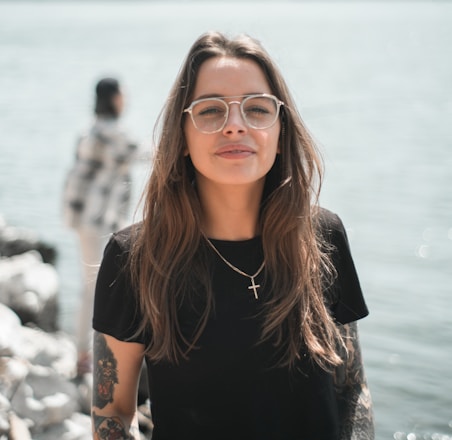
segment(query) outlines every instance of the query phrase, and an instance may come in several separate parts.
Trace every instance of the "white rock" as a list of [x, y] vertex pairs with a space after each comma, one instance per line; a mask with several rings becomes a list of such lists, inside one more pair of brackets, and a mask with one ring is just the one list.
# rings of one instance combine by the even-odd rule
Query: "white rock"
[[13, 347], [21, 344], [21, 339], [20, 335], [21, 331], [21, 323], [19, 318], [15, 312], [5, 305], [0, 303], [0, 356], [11, 355], [14, 353]]
[[24, 382], [20, 384], [11, 400], [11, 406], [15, 413], [21, 418], [30, 420], [30, 425], [33, 429], [35, 425], [39, 426], [44, 417], [44, 406], [37, 400], [33, 398], [33, 390], [29, 385]]
[[74, 377], [77, 354], [75, 343], [73, 339], [63, 332], [48, 333], [36, 328], [26, 327], [21, 327], [21, 338], [22, 342], [20, 346], [14, 345], [14, 353], [18, 356], [25, 358], [32, 364], [46, 367], [50, 367], [57, 373], [65, 378], [69, 378]]
[[[13, 277], [23, 272], [27, 269], [37, 264], [42, 263], [42, 257], [38, 251], [33, 250], [21, 254], [10, 257], [0, 257], [0, 287], [2, 283], [9, 280]], [[0, 298], [1, 301], [4, 298], [0, 297]]]
[[91, 421], [89, 416], [79, 413], [74, 413], [71, 418], [66, 420], [60, 424], [49, 427], [42, 432], [36, 433], [33, 437], [34, 440], [48, 440], [52, 439], [65, 440], [92, 440]]
[[57, 271], [53, 266], [47, 263], [43, 263], [40, 253], [33, 250], [8, 258], [0, 258], [0, 302], [16, 310], [24, 310], [31, 314], [35, 315], [42, 311], [46, 303], [50, 301], [55, 301], [59, 290], [59, 280]]
[[9, 419], [9, 415], [11, 407], [11, 405], [9, 401], [4, 395], [0, 394], [0, 438], [1, 440], [1, 435], [8, 433], [10, 428]]
[[10, 410], [11, 406], [10, 402], [8, 398], [2, 394], [0, 394], [0, 412], [6, 412]]
[[79, 411], [78, 394], [76, 386], [72, 383], [58, 375], [51, 367], [31, 366], [30, 370], [25, 382], [20, 385], [11, 402], [13, 410], [21, 417], [30, 419], [33, 423], [33, 426], [38, 426], [42, 427], [54, 423], [60, 423], [70, 416], [74, 412]]
[[32, 291], [36, 293], [41, 302], [46, 302], [56, 297], [59, 287], [59, 278], [56, 269], [51, 264], [45, 263], [41, 263], [32, 266], [23, 273], [22, 281], [23, 285], [21, 291]]
[[[31, 264], [20, 272], [15, 274], [5, 286], [9, 294], [9, 300], [12, 307], [22, 306], [22, 308], [27, 309], [27, 303], [21, 304], [20, 301], [24, 292], [34, 292], [37, 298], [37, 302], [40, 307], [38, 311], [42, 309], [43, 305], [50, 300], [55, 298], [58, 292], [59, 286], [59, 282], [58, 275], [55, 268], [49, 264], [36, 261], [34, 264]], [[35, 253], [35, 251], [30, 252]]]
[[0, 231], [0, 235], [1, 239], [5, 242], [14, 241], [20, 239], [32, 243], [36, 243], [39, 239], [38, 234], [34, 231], [28, 228], [23, 227], [11, 226], [5, 223]]
[[20, 383], [24, 381], [29, 372], [28, 363], [23, 360], [9, 357], [0, 357], [0, 394], [11, 400], [13, 396]]
[[69, 395], [73, 401], [77, 401], [78, 395], [78, 391], [76, 385], [70, 381], [58, 374], [53, 368], [34, 365], [30, 367], [30, 371], [26, 379], [26, 383], [32, 388], [35, 398], [40, 399], [58, 392], [61, 392]]
[[49, 425], [58, 424], [63, 422], [71, 416], [76, 411], [77, 407], [77, 402], [74, 402], [72, 396], [59, 392], [55, 393], [55, 394], [44, 397], [41, 401], [45, 408], [45, 420], [44, 425], [48, 426]]
[[13, 309], [22, 311], [25, 310], [33, 316], [38, 314], [42, 311], [44, 304], [40, 299], [38, 294], [34, 291], [26, 290], [21, 290], [23, 286], [18, 276], [15, 282], [16, 287], [17, 291], [13, 292], [13, 288], [9, 290], [10, 294], [9, 306]]

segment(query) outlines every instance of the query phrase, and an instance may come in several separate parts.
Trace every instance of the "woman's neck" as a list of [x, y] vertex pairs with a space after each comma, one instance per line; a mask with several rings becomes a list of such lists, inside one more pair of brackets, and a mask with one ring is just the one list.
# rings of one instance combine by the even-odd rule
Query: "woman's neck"
[[258, 185], [248, 186], [244, 185], [236, 186], [232, 185], [210, 186], [202, 186], [198, 191], [203, 212], [202, 214], [203, 222], [202, 227], [205, 234], [210, 238], [228, 240], [243, 240], [255, 237], [260, 233], [258, 224], [263, 185]]

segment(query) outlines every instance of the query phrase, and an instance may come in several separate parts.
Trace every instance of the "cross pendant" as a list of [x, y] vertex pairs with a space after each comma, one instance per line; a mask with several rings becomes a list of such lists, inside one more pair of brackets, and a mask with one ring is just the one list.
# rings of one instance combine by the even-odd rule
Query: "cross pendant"
[[251, 282], [252, 284], [247, 288], [250, 290], [252, 289], [254, 292], [255, 299], [257, 300], [258, 298], [257, 288], [261, 287], [260, 286], [259, 284], [255, 284], [254, 277], [251, 277]]

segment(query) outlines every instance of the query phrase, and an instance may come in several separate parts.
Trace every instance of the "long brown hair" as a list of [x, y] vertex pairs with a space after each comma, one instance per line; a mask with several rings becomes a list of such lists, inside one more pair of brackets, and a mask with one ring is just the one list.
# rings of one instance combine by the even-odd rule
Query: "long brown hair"
[[[212, 32], [203, 35], [193, 44], [172, 88], [156, 129], [156, 148], [152, 171], [143, 198], [143, 222], [136, 230], [130, 257], [132, 279], [135, 284], [143, 317], [139, 331], [150, 331], [152, 336], [146, 353], [152, 360], [176, 362], [187, 356], [201, 334], [214, 306], [208, 271], [208, 264], [200, 228], [200, 204], [193, 184], [194, 172], [192, 163], [183, 153], [186, 147], [183, 126], [185, 115], [183, 111], [191, 102], [198, 73], [203, 62], [212, 57], [224, 56], [252, 60], [260, 66], [274, 95], [285, 103], [281, 113], [280, 155], [267, 176], [261, 208], [260, 221], [266, 269], [272, 281], [273, 296], [264, 306], [264, 321], [261, 340], [270, 339], [283, 348], [278, 364], [292, 366], [299, 357], [301, 347], [305, 346], [315, 361], [326, 369], [341, 362], [336, 350], [340, 336], [325, 306], [323, 292], [326, 274], [333, 273], [316, 227], [316, 206], [322, 178], [322, 164], [314, 142], [301, 119], [285, 82], [277, 67], [260, 43], [246, 35], [231, 39], [220, 33]], [[194, 333], [188, 337], [180, 330], [177, 311], [194, 285], [204, 294], [201, 310], [197, 309], [199, 319]]]

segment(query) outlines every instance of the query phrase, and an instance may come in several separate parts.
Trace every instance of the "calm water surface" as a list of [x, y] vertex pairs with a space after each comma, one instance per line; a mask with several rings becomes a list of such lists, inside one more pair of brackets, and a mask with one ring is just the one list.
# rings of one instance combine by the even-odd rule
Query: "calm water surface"
[[[144, 145], [151, 145], [152, 127], [185, 53], [196, 36], [211, 28], [233, 33], [247, 32], [261, 39], [283, 70], [296, 98], [301, 113], [323, 149], [327, 171], [321, 203], [340, 214], [348, 228], [351, 245], [371, 313], [360, 325], [366, 367], [375, 405], [378, 440], [452, 439], [452, 318], [450, 303], [452, 288], [452, 56], [452, 4], [448, 2], [243, 2], [163, 3], [123, 1], [78, 3], [69, 2], [0, 2], [0, 211], [9, 223], [34, 229], [59, 250], [58, 270], [61, 277], [61, 327], [72, 333], [79, 286], [79, 271], [75, 238], [60, 223], [60, 198], [64, 175], [71, 162], [76, 134], [89, 123], [93, 85], [102, 74], [118, 75], [125, 83], [128, 100], [125, 122]], [[147, 170], [146, 163], [134, 169], [134, 196], [137, 201]]]

